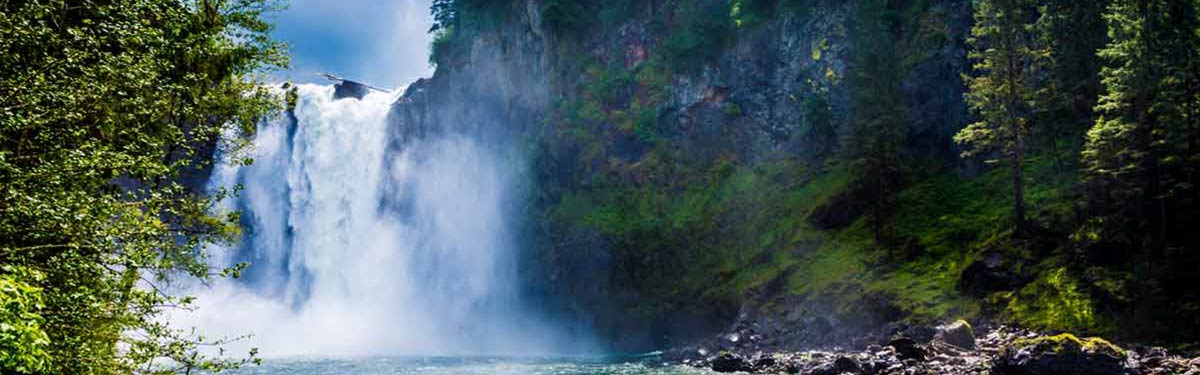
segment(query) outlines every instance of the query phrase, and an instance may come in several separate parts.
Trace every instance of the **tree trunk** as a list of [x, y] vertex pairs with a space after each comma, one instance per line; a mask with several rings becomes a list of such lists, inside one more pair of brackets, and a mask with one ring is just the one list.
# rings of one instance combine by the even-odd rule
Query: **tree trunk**
[[[1014, 230], [1018, 236], [1024, 236], [1026, 227], [1026, 218], [1024, 198], [1023, 169], [1023, 163], [1025, 148], [1025, 143], [1022, 125], [1016, 112], [1022, 97], [1017, 89], [1022, 82], [1024, 60], [1018, 55], [1017, 48], [1018, 40], [1014, 34], [1020, 28], [1010, 24], [1013, 29], [1006, 32], [1007, 38], [1006, 52], [1007, 66], [1008, 105], [1007, 114], [1008, 130], [1012, 139], [1010, 154], [1011, 173], [1014, 203]], [[1008, 17], [1014, 17], [1011, 13]], [[1015, 22], [1013, 19], [1008, 22]]]
[[1011, 153], [1011, 174], [1013, 187], [1014, 203], [1014, 224], [1017, 235], [1022, 235], [1026, 234], [1026, 209], [1024, 199], [1023, 166], [1024, 154], [1024, 138], [1019, 129], [1015, 129], [1015, 142], [1013, 151]]

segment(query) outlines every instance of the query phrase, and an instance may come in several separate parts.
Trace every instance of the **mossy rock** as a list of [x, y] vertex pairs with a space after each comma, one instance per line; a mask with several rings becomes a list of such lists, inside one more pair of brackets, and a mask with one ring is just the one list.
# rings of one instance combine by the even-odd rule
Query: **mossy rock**
[[1109, 374], [1116, 375], [1124, 373], [1124, 360], [1127, 354], [1125, 350], [1103, 339], [1091, 337], [1082, 339], [1068, 333], [1017, 340], [1006, 346], [993, 369], [995, 374], [1030, 375], [1052, 374], [1071, 375], [1080, 375], [1089, 374], [1102, 375]]
[[971, 350], [976, 349], [975, 341], [976, 339], [973, 328], [968, 321], [960, 320], [947, 324], [938, 327], [938, 332], [935, 338], [940, 341], [960, 348]]
[[1123, 358], [1127, 355], [1125, 350], [1101, 338], [1095, 337], [1080, 338], [1070, 333], [1065, 333], [1060, 335], [1050, 336], [1043, 336], [1034, 338], [1015, 340], [1011, 346], [1022, 347], [1034, 347], [1045, 350], [1049, 350], [1056, 353], [1079, 351], [1109, 355], [1118, 358]]

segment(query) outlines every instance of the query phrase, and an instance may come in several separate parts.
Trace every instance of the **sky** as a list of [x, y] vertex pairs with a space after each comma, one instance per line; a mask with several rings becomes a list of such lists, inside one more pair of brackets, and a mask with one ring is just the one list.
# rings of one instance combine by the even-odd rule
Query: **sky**
[[381, 87], [390, 88], [403, 87], [419, 78], [430, 76], [433, 72], [428, 60], [430, 36], [427, 32], [432, 22], [429, 12], [430, 0], [291, 0], [288, 9], [270, 17], [277, 26], [272, 33], [275, 38], [288, 44], [292, 57], [292, 69], [280, 73], [281, 78], [301, 82], [321, 82], [315, 75], [319, 71]]

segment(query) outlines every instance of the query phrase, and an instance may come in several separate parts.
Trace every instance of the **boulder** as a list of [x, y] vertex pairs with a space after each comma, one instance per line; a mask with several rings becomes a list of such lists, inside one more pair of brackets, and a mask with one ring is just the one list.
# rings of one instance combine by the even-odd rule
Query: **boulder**
[[935, 340], [963, 349], [972, 350], [976, 347], [974, 331], [971, 325], [967, 322], [963, 320], [960, 320], [938, 327], [938, 331], [935, 336]]
[[862, 371], [862, 367], [858, 361], [852, 358], [843, 356], [838, 358], [834, 362], [834, 368], [840, 373], [859, 373]]
[[751, 372], [752, 368], [747, 360], [736, 354], [725, 352], [710, 361], [712, 369], [717, 372]]
[[352, 98], [361, 100], [369, 93], [370, 88], [364, 84], [358, 82], [347, 80], [341, 80], [339, 83], [335, 84], [334, 98], [335, 100], [348, 98]]
[[1016, 340], [1004, 348], [993, 365], [993, 374], [1002, 375], [1120, 375], [1125, 373], [1124, 363], [1126, 358], [1126, 351], [1102, 339], [1096, 338], [1087, 338], [1081, 339], [1069, 333], [1055, 336], [1044, 336], [1028, 339]]
[[911, 359], [921, 361], [927, 357], [927, 351], [911, 338], [907, 337], [900, 337], [890, 341], [888, 345], [894, 348], [899, 358], [904, 360]]

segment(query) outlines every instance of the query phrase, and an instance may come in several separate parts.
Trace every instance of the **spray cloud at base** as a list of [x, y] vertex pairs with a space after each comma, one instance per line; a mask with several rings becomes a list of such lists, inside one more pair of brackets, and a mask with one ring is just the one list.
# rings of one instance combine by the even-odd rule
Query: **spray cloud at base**
[[582, 345], [566, 345], [567, 338], [540, 318], [522, 297], [514, 232], [523, 164], [518, 153], [466, 132], [448, 132], [417, 138], [403, 138], [388, 117], [396, 95], [374, 91], [361, 99], [333, 99], [333, 87], [301, 84], [294, 113], [261, 123], [253, 139], [253, 164], [244, 167], [226, 163], [213, 172], [210, 188], [240, 186], [244, 189], [223, 208], [239, 211], [245, 232], [241, 242], [220, 252], [214, 261], [224, 266], [248, 261], [251, 265], [239, 279], [222, 281], [198, 290], [198, 311], [173, 318], [179, 326], [195, 325], [208, 335], [253, 335], [235, 345], [260, 348], [265, 356], [420, 355], [532, 355], [581, 350]]

